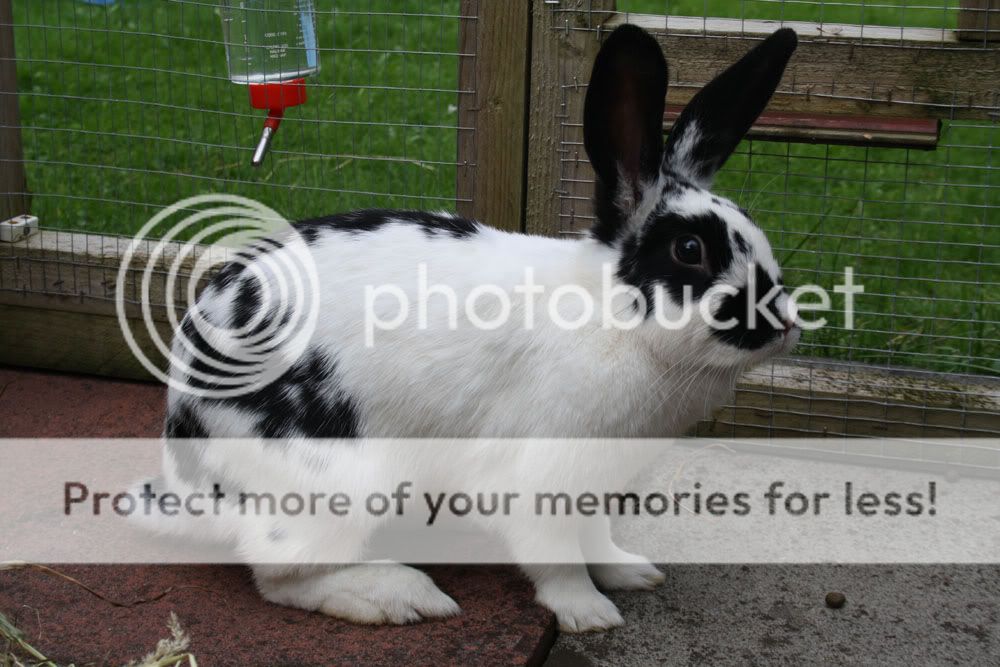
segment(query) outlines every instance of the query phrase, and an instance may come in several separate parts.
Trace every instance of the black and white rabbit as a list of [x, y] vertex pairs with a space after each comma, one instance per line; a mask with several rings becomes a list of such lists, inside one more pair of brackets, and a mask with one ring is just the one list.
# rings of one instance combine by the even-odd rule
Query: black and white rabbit
[[[607, 38], [595, 61], [585, 103], [584, 143], [597, 176], [595, 225], [586, 239], [558, 239], [508, 233], [445, 213], [362, 211], [295, 223], [319, 274], [317, 327], [305, 348], [273, 382], [243, 395], [224, 398], [194, 395], [173, 386], [169, 394], [163, 483], [172, 488], [221, 477], [237, 485], [279, 481], [288, 449], [310, 438], [654, 437], [680, 435], [727, 398], [737, 377], [749, 367], [795, 346], [800, 332], [767, 238], [745, 210], [707, 191], [715, 175], [769, 101], [797, 44], [793, 30], [778, 30], [700, 91], [686, 107], [664, 146], [662, 127], [668, 68], [658, 42], [639, 28], [623, 25]], [[371, 518], [318, 531], [283, 531], [279, 523], [218, 522], [217, 536], [232, 543], [253, 567], [258, 588], [266, 599], [364, 623], [401, 623], [458, 613], [458, 606], [421, 571], [393, 562], [323, 565], [358, 558], [379, 521]], [[613, 545], [606, 525], [586, 536], [509, 530], [503, 539], [536, 587], [538, 601], [556, 613], [561, 627], [572, 632], [603, 629], [623, 623], [617, 609], [598, 589], [648, 589], [664, 580], [652, 564]], [[611, 284], [667, 295], [663, 307], [677, 316], [685, 290], [720, 321], [735, 318], [737, 326], [722, 330], [695, 316], [681, 328], [667, 328], [645, 311], [633, 327], [606, 327], [565, 298], [559, 314], [580, 324], [569, 330], [544, 313], [545, 300], [515, 289], [530, 268], [534, 283], [550, 292], [569, 284], [601, 303], [609, 266]], [[497, 466], [520, 464], [457, 454], [452, 466], [431, 465], [407, 452], [361, 442], [355, 449], [330, 454], [314, 476], [335, 489], [351, 488], [354, 478], [419, 481], [442, 488], [493, 481]], [[491, 328], [475, 326], [460, 312], [453, 322], [448, 297], [433, 293], [420, 316], [374, 332], [374, 344], [366, 340], [365, 307], [392, 309], [391, 301], [372, 301], [365, 287], [394, 284], [415, 304], [421, 265], [430, 283], [448, 285], [462, 300], [480, 284], [499, 286], [511, 296], [513, 316]], [[267, 288], [268, 271], [254, 271], [245, 262], [228, 265], [198, 298], [200, 316], [220, 327], [238, 327], [275, 308], [279, 290]], [[184, 438], [288, 438], [286, 449], [263, 446], [227, 457], [184, 452]], [[196, 386], [182, 367], [204, 367], [187, 344], [175, 343], [173, 381]], [[779, 319], [748, 326], [746, 304], [773, 290], [779, 293], [769, 311]], [[531, 474], [584, 479], [591, 471], [575, 470], [573, 460], [552, 460], [533, 467]], [[592, 564], [538, 565], [531, 555], [544, 547], [578, 561]], [[190, 325], [190, 312], [181, 329], [202, 353], [219, 356]], [[614, 473], [627, 482], [637, 465], [624, 465]], [[634, 299], [617, 297], [616, 307], [638, 308]], [[301, 565], [260, 565], [289, 562], [289, 553], [301, 557]], [[268, 252], [283, 253], [281, 241]], [[730, 293], [710, 289], [730, 285]]]

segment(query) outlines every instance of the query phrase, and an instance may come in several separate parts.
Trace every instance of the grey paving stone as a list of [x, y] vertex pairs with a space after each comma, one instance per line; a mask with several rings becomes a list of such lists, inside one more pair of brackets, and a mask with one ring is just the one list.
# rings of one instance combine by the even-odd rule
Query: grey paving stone
[[[654, 593], [624, 592], [609, 595], [621, 609], [627, 625], [607, 633], [579, 635], [561, 634], [548, 658], [547, 667], [583, 666], [779, 664], [1000, 665], [1000, 566], [903, 566], [789, 565], [774, 566], [706, 565], [662, 565], [668, 581]], [[840, 609], [828, 609], [823, 598], [830, 590], [845, 593], [848, 602]]]

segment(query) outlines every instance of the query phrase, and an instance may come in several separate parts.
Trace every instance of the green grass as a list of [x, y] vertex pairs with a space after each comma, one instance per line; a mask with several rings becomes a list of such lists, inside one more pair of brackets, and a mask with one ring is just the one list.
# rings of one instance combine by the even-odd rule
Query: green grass
[[[854, 331], [847, 331], [841, 318], [833, 318], [830, 326], [806, 335], [800, 353], [857, 361], [915, 366], [934, 370], [1000, 374], [1000, 343], [996, 342], [1000, 319], [1000, 214], [1000, 124], [970, 121], [945, 123], [939, 147], [934, 151], [815, 146], [767, 142], [745, 142], [716, 181], [716, 189], [746, 207], [767, 230], [791, 285], [807, 283], [830, 285], [845, 266], [853, 266], [867, 292], [859, 299]], [[663, 13], [668, 5], [672, 14], [732, 18], [814, 21], [955, 28], [957, 0], [915, 2], [896, 0], [821, 5], [805, 2], [703, 0], [619, 0], [620, 10], [642, 13]]]
[[653, 14], [667, 14], [683, 16], [756, 19], [891, 26], [922, 27], [956, 29], [958, 0], [831, 0], [825, 3], [818, 0], [618, 0], [617, 6], [620, 11]]
[[[96, 7], [73, 0], [14, 0], [19, 85], [30, 186], [36, 195], [33, 207], [45, 224], [98, 232], [135, 232], [157, 209], [188, 195], [222, 191], [257, 198], [291, 219], [371, 205], [437, 208], [454, 206], [457, 110], [458, 20], [432, 17], [366, 16], [368, 0], [337, 1], [337, 12], [317, 13], [318, 40], [323, 49], [320, 72], [309, 79], [309, 103], [289, 110], [267, 161], [260, 170], [249, 167], [250, 153], [259, 136], [264, 113], [250, 108], [245, 87], [228, 81], [220, 20], [210, 3], [127, 0], [108, 7]], [[381, 12], [458, 15], [458, 1], [393, 0], [378, 3]]]
[[[261, 113], [249, 109], [244, 88], [228, 82], [219, 20], [211, 6], [158, 0], [127, 0], [105, 9], [70, 0], [14, 0], [21, 108], [33, 208], [45, 225], [108, 233], [133, 233], [160, 207], [192, 194], [224, 192], [254, 197], [292, 219], [367, 206], [454, 208], [456, 171], [458, 20], [431, 16], [365, 16], [368, 11], [455, 16], [458, 0], [357, 0], [317, 4], [322, 71], [310, 80], [310, 103], [290, 111], [262, 170], [249, 167], [250, 150], [260, 131]], [[804, 339], [802, 353], [847, 360], [1000, 375], [998, 279], [1000, 239], [1000, 127], [996, 123], [946, 122], [940, 147], [934, 151], [815, 146], [747, 141], [720, 174], [716, 189], [745, 206], [768, 231], [792, 285], [812, 281], [829, 286], [845, 265], [853, 266], [865, 286], [854, 331], [846, 331], [840, 318]], [[858, 6], [775, 2], [618, 0], [623, 11], [688, 15], [954, 27], [956, 0], [941, 8], [914, 8], [893, 0]]]

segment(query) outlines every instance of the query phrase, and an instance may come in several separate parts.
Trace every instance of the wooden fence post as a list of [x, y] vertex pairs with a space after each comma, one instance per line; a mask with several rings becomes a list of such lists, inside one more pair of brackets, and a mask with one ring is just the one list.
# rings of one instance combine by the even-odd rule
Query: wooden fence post
[[[558, 3], [532, 0], [532, 48], [531, 61], [527, 187], [526, 232], [553, 236], [564, 230], [560, 215], [563, 205], [563, 193], [582, 200], [590, 198], [592, 174], [581, 146], [573, 155], [563, 154], [563, 132], [576, 130], [565, 125], [579, 122], [582, 117], [583, 89], [589, 78], [589, 70], [600, 45], [599, 33], [595, 30], [611, 17], [616, 7], [615, 0], [568, 0]], [[572, 161], [570, 177], [572, 192], [559, 193], [563, 164]], [[573, 79], [581, 87], [570, 94], [562, 87]], [[579, 69], [575, 74], [562, 71], [568, 62]]]
[[0, 0], [0, 221], [28, 212], [28, 197], [21, 139], [20, 118], [18, 104], [12, 4], [12, 0]]
[[529, 3], [489, 0], [461, 0], [460, 53], [475, 57], [460, 56], [459, 70], [457, 208], [461, 215], [476, 219], [495, 227], [512, 231], [522, 231], [524, 227], [527, 81], [531, 14]]
[[958, 35], [959, 39], [970, 41], [1000, 41], [1000, 0], [960, 0], [960, 8], [958, 18]]

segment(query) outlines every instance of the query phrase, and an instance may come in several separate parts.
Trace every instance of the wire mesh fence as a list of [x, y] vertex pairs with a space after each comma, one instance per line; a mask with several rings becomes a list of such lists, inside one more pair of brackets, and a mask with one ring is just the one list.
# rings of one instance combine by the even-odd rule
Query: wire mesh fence
[[[228, 73], [221, 8], [232, 4], [217, 0], [126, 1], [94, 5], [78, 0], [14, 0], [12, 22], [27, 192], [4, 192], [5, 198], [24, 198], [43, 229], [26, 244], [0, 244], [0, 291], [65, 297], [74, 309], [105, 305], [114, 299], [117, 265], [133, 236], [157, 212], [189, 196], [222, 192], [261, 201], [290, 221], [360, 208], [454, 209], [468, 203], [469, 194], [456, 191], [456, 179], [474, 180], [476, 165], [458, 157], [459, 140], [475, 141], [474, 123], [460, 124], [460, 108], [474, 120], [476, 90], [459, 85], [460, 72], [476, 59], [478, 0], [353, 0], [303, 4], [314, 13], [319, 70], [307, 78], [308, 102], [288, 109], [268, 156], [258, 169], [249, 164], [266, 112], [250, 107], [246, 86], [232, 82]], [[170, 299], [165, 296], [171, 261], [181, 250], [183, 237], [169, 245], [151, 278], [160, 297], [150, 306], [162, 316], [165, 303], [182, 310], [187, 304], [183, 267]], [[125, 301], [136, 309], [141, 303], [138, 283], [133, 280]], [[267, 12], [288, 12], [289, 3], [261, 3]], [[139, 253], [147, 257], [153, 244], [145, 243]], [[185, 236], [196, 234], [203, 225], [192, 227]]]
[[[1000, 228], [995, 217], [1000, 183], [997, 166], [1000, 127], [996, 123], [946, 122], [936, 151], [747, 141], [728, 163], [714, 188], [746, 209], [766, 229], [791, 284], [833, 284], [843, 276], [843, 266], [852, 266], [866, 292], [859, 297], [852, 328], [841, 320], [813, 333], [799, 346], [802, 353], [856, 362], [911, 366], [929, 370], [1000, 375], [996, 333], [1000, 324], [1000, 303], [996, 298], [1000, 275]], [[585, 161], [580, 122], [567, 119], [564, 130], [564, 185], [561, 217], [564, 234], [583, 233], [593, 222], [589, 199], [568, 187], [580, 181]]]
[[[921, 110], [931, 108], [944, 120], [935, 149], [746, 139], [717, 178], [714, 189], [747, 210], [768, 234], [789, 285], [812, 283], [830, 287], [840, 281], [847, 265], [866, 291], [857, 297], [853, 325], [835, 315], [825, 328], [805, 333], [793, 364], [769, 365], [751, 372], [752, 385], [711, 423], [702, 424], [702, 433], [773, 435], [794, 423], [794, 431], [814, 434], [892, 431], [913, 435], [971, 433], [994, 435], [1000, 372], [1000, 301], [997, 296], [1000, 285], [1000, 94], [986, 95], [983, 107], [967, 117], [966, 92], [957, 87], [938, 97], [939, 107], [921, 98]], [[996, 79], [1000, 42], [956, 39], [960, 8], [957, 2], [934, 4], [825, 2], [621, 0], [616, 9], [550, 2], [552, 29], [559, 34], [584, 33], [583, 40], [599, 42], [615, 22], [634, 22], [654, 30], [676, 50], [695, 43], [706, 52], [705, 40], [726, 40], [737, 34], [756, 40], [788, 21], [811, 21], [811, 33], [800, 32], [800, 42], [835, 43], [840, 33], [833, 22], [850, 22], [852, 45], [874, 34], [881, 47], [914, 46], [900, 26], [917, 26], [920, 51], [937, 50], [985, 53], [995, 67], [982, 75]], [[590, 65], [567, 48], [558, 68], [560, 99], [555, 120], [559, 139], [558, 234], [582, 235], [594, 221], [590, 200], [593, 177], [583, 146], [582, 107]], [[806, 80], [798, 69], [779, 91], [823, 90], [834, 103], [877, 105], [886, 101], [877, 72], [861, 81]], [[671, 70], [671, 88], [698, 90], [713, 74], [688, 66], [681, 52], [681, 66]], [[872, 81], [870, 96], [858, 90]], [[914, 100], [928, 92], [914, 87]], [[915, 56], [911, 67], [922, 67]], [[903, 402], [918, 409], [901, 409]]]
[[250, 154], [260, 134], [264, 113], [249, 107], [246, 87], [229, 81], [219, 8], [224, 3], [206, 0], [128, 1], [96, 6], [76, 0], [14, 0], [13, 9], [22, 132], [32, 209], [44, 226], [108, 233], [133, 232], [160, 207], [194, 194], [219, 190], [259, 199], [292, 220], [362, 207], [455, 208], [458, 132], [473, 130], [458, 127], [459, 98], [475, 91], [458, 89], [460, 61], [475, 57], [475, 15], [466, 16], [472, 49], [462, 53], [459, 47], [460, 8], [458, 0], [352, 0], [316, 4], [315, 16], [319, 58], [323, 66], [307, 80], [309, 102], [289, 109], [269, 156], [259, 172], [250, 167]]
[[[79, 307], [112, 300], [116, 262], [131, 235], [158, 210], [190, 195], [221, 191], [261, 200], [291, 220], [369, 206], [452, 210], [470, 202], [461, 181], [475, 178], [477, 165], [460, 158], [461, 143], [475, 140], [479, 94], [460, 73], [477, 58], [479, 4], [493, 0], [343, 0], [314, 3], [321, 69], [308, 80], [310, 101], [290, 110], [261, 170], [249, 166], [264, 114], [248, 106], [246, 89], [229, 81], [217, 3], [206, 0], [138, 1], [96, 6], [73, 0], [13, 0], [18, 92], [31, 210], [49, 229], [28, 247], [0, 246], [0, 290], [61, 295]], [[834, 285], [849, 264], [866, 291], [857, 297], [853, 327], [834, 313], [828, 326], [803, 337], [796, 363], [760, 368], [750, 375], [751, 385], [706, 428], [710, 433], [781, 434], [792, 423], [796, 434], [875, 432], [890, 425], [896, 435], [994, 435], [1000, 397], [1000, 214], [1000, 85], [996, 85], [1000, 43], [990, 40], [993, 23], [976, 24], [965, 40], [954, 38], [970, 3], [755, 0], [620, 0], [616, 3], [581, 0], [535, 3], [559, 33], [579, 33], [589, 46], [597, 45], [614, 22], [641, 19], [680, 48], [703, 39], [726, 45], [729, 35], [759, 36], [783, 22], [794, 22], [804, 44], [875, 41], [885, 49], [920, 47], [911, 68], [933, 67], [933, 52], [967, 52], [970, 63], [992, 63], [993, 70], [936, 74], [935, 90], [882, 88], [878, 77], [788, 81], [782, 90], [790, 97], [822, 97], [834, 103], [928, 109], [944, 120], [934, 149], [747, 140], [716, 180], [716, 190], [746, 208], [767, 232], [789, 284]], [[586, 50], [562, 49], [556, 62], [558, 111], [549, 121], [555, 129], [558, 174], [544, 185], [558, 203], [552, 231], [568, 236], [583, 234], [592, 222], [592, 176], [582, 144], [582, 104], [591, 62]], [[720, 54], [706, 70], [672, 69], [671, 88], [695, 90], [729, 62]], [[137, 291], [125, 298], [133, 308], [141, 305]], [[963, 87], [984, 76], [975, 94]], [[101, 232], [98, 240], [76, 232]]]
[[1000, 23], [987, 22], [988, 1], [963, 4], [981, 5], [971, 8], [970, 20], [961, 19], [961, 0], [844, 0], [618, 0], [616, 8], [618, 12], [696, 17], [786, 22], [797, 21], [814, 23], [818, 25], [833, 24], [834, 28], [828, 35], [836, 38], [838, 26], [845, 25], [897, 28], [914, 27], [940, 30], [944, 39], [947, 31], [962, 28], [982, 30], [988, 33], [1000, 30]]

